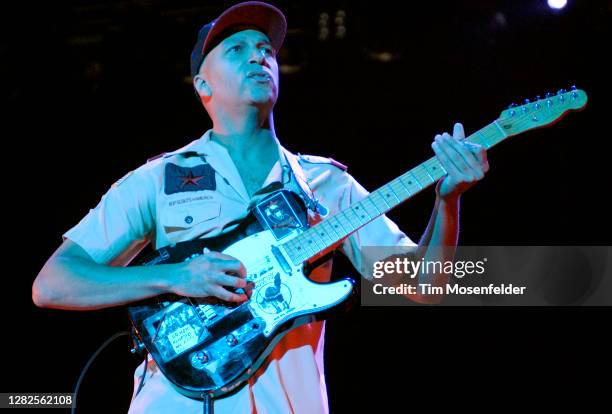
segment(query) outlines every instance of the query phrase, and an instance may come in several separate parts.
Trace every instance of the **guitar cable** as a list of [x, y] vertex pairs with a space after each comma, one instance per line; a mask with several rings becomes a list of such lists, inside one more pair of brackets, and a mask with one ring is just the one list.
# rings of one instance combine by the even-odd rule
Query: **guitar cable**
[[148, 353], [146, 350], [144, 353], [144, 362], [143, 371], [140, 380], [138, 388], [135, 394], [134, 393], [134, 398], [138, 395], [142, 388], [143, 387], [146, 374], [148, 366]]
[[73, 393], [74, 397], [71, 410], [71, 414], [75, 414], [77, 402], [77, 398], [81, 383], [84, 378], [86, 373], [91, 365], [95, 359], [100, 353], [105, 348], [116, 339], [122, 336], [129, 336], [130, 332], [126, 331], [122, 331], [115, 334], [106, 340], [94, 353], [89, 359], [82, 370], [80, 375], [76, 383]]

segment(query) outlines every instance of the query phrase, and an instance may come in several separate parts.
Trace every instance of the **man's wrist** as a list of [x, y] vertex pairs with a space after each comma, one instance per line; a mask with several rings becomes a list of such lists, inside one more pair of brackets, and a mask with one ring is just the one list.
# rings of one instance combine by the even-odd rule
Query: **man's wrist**
[[176, 273], [177, 270], [173, 264], [160, 264], [149, 267], [153, 272], [151, 275], [150, 283], [153, 288], [157, 294], [171, 293], [173, 290], [173, 286], [174, 282], [178, 276]]
[[440, 194], [437, 194], [436, 198], [436, 203], [439, 209], [449, 209], [453, 210], [458, 208], [460, 202], [461, 194], [457, 193], [458, 194], [453, 194], [445, 196], [441, 196]]

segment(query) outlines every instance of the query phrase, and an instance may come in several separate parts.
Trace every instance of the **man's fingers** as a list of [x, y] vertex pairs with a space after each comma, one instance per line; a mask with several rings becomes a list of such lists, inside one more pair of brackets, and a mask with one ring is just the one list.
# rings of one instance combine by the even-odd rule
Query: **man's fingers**
[[448, 179], [443, 181], [443, 185], [446, 184], [446, 189], [439, 190], [445, 194], [449, 194], [455, 192], [462, 192], [472, 184], [483, 178], [489, 168], [485, 149], [481, 146], [467, 141], [465, 138], [465, 132], [461, 123], [455, 123], [453, 127], [453, 135], [446, 133], [436, 135], [432, 147], [441, 165], [446, 171], [448, 175]]
[[455, 141], [448, 133], [444, 133], [444, 134], [436, 136], [436, 141], [438, 142], [440, 150], [446, 155], [446, 159], [449, 160], [459, 173], [466, 173], [469, 171], [470, 167], [460, 154], [458, 153], [456, 148], [452, 145], [451, 141]]
[[206, 249], [205, 247], [204, 252], [208, 257], [220, 260], [238, 260], [234, 257], [220, 252], [214, 251], [210, 251], [207, 247]]
[[226, 286], [238, 288], [242, 288], [246, 287], [247, 283], [245, 279], [235, 276], [230, 275], [223, 273], [218, 273], [213, 277], [215, 282], [216, 283], [221, 286]]
[[456, 123], [454, 124], [453, 133], [453, 138], [460, 140], [466, 139], [465, 138], [465, 134], [463, 126], [461, 123]]
[[225, 301], [232, 302], [242, 302], [248, 299], [245, 294], [235, 294], [220, 286], [215, 286], [217, 287], [212, 288], [212, 292], [213, 296]]
[[[488, 164], [486, 156], [486, 150], [481, 146], [465, 140], [465, 134], [463, 126], [461, 123], [454, 123], [453, 133], [454, 143], [457, 143], [461, 145], [455, 147], [464, 158], [471, 168], [475, 170], [477, 176], [482, 175], [477, 173], [481, 171], [481, 165], [484, 172], [488, 171]], [[477, 162], [475, 164], [468, 154], [465, 149], [474, 156]]]
[[469, 142], [465, 142], [465, 144], [470, 151], [476, 159], [479, 165], [483, 167], [483, 171], [486, 172], [489, 170], [489, 166], [486, 149], [482, 146]]
[[477, 159], [469, 148], [468, 143], [454, 139], [447, 139], [450, 146], [452, 146], [457, 154], [465, 163], [466, 168], [463, 172], [470, 174], [480, 171], [480, 167], [479, 163]]
[[486, 149], [483, 146], [477, 145], [478, 146], [472, 145], [478, 148], [473, 149], [475, 150], [475, 156], [477, 157], [478, 161], [483, 167], [483, 168], [486, 173], [489, 169], [489, 166]]
[[230, 273], [243, 278], [246, 277], [247, 272], [245, 267], [241, 262], [236, 259], [225, 261], [220, 263], [218, 269], [226, 273]]
[[216, 270], [227, 273], [232, 273], [237, 275], [241, 277], [246, 277], [246, 269], [243, 263], [238, 260], [235, 257], [218, 252], [209, 251], [207, 254], [209, 261], [214, 265]]
[[443, 149], [440, 143], [439, 134], [435, 140], [432, 144], [432, 147], [435, 153], [440, 162], [449, 175], [456, 177], [460, 177], [463, 173], [458, 168], [448, 155]]

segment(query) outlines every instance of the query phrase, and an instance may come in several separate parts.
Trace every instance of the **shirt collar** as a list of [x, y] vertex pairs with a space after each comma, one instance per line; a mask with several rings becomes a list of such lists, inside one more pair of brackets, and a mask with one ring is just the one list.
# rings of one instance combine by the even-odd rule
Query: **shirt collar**
[[[186, 156], [190, 154], [201, 157], [215, 169], [236, 191], [245, 201], [249, 201], [249, 196], [236, 167], [225, 147], [211, 140], [211, 134], [212, 130], [208, 130], [198, 139], [175, 151], [164, 154], [163, 158], [167, 159], [174, 156], [181, 155]], [[285, 154], [293, 155], [279, 144], [281, 143], [275, 138], [277, 144], [278, 156], [278, 160], [273, 166], [263, 184], [262, 189], [276, 182], [279, 182], [284, 185], [290, 180], [290, 167]]]
[[195, 140], [188, 144], [174, 151], [164, 154], [163, 158], [169, 158], [176, 155], [183, 155], [186, 153], [194, 152], [198, 155], [206, 155], [206, 149], [212, 142], [210, 139], [210, 134], [212, 130], [207, 130], [200, 138]]

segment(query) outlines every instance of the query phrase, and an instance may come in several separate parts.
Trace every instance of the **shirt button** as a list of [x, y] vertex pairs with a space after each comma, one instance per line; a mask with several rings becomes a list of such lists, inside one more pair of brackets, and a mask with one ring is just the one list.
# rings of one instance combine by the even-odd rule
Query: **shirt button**
[[191, 224], [193, 221], [193, 217], [191, 216], [186, 216], [185, 219], [184, 219], [187, 224]]

